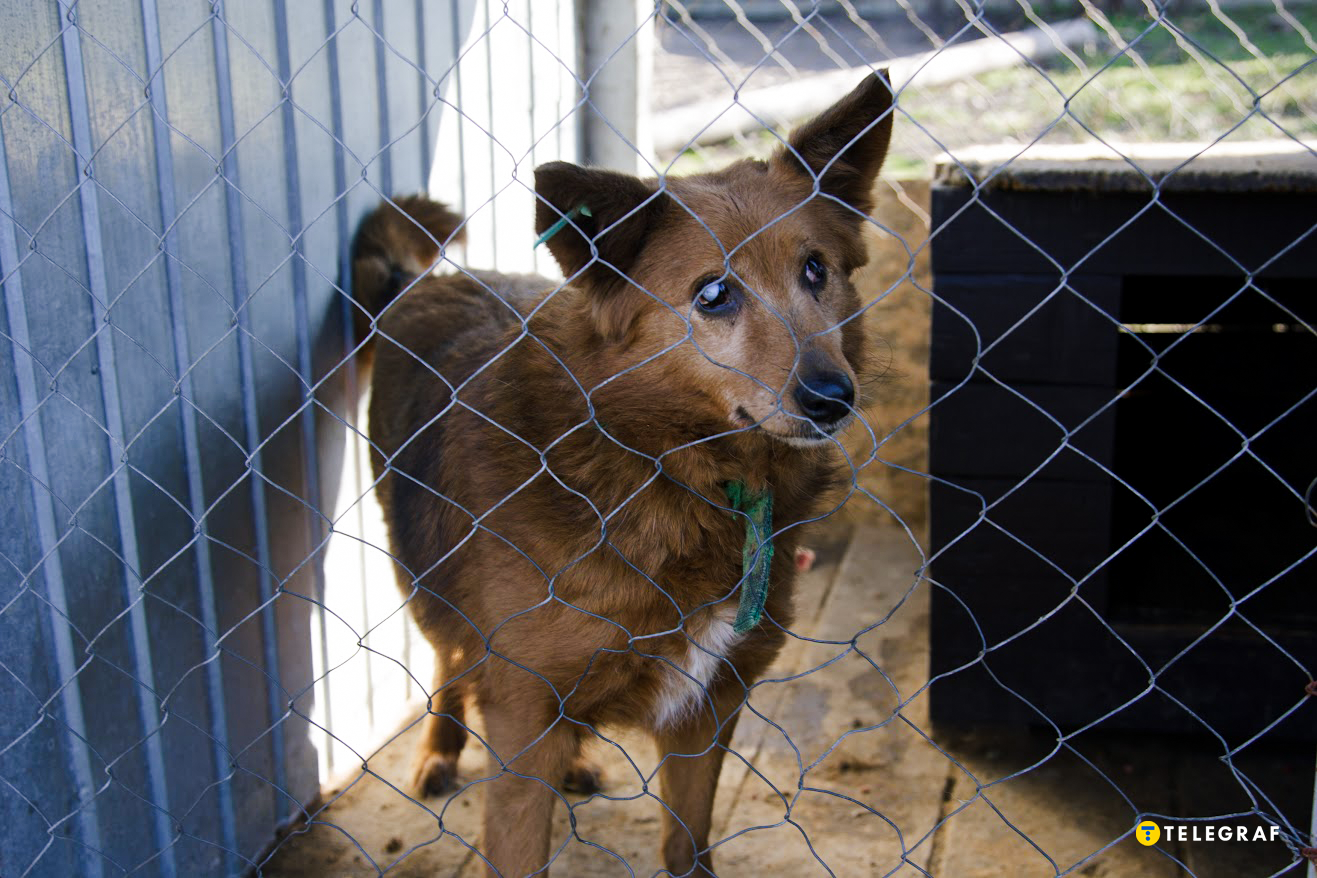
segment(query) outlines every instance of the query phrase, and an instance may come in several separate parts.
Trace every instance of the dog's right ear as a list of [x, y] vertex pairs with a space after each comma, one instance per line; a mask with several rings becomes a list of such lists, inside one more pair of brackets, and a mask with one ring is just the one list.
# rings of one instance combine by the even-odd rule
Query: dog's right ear
[[550, 162], [535, 169], [536, 207], [536, 232], [546, 243], [567, 279], [602, 292], [625, 278], [666, 200], [653, 183], [625, 174], [608, 170], [583, 168], [566, 162]]
[[813, 119], [792, 131], [786, 144], [778, 149], [772, 161], [782, 167], [816, 181], [820, 192], [852, 208], [846, 212], [857, 221], [873, 210], [872, 188], [886, 156], [891, 136], [894, 98], [887, 71], [881, 70], [868, 76], [847, 95]]

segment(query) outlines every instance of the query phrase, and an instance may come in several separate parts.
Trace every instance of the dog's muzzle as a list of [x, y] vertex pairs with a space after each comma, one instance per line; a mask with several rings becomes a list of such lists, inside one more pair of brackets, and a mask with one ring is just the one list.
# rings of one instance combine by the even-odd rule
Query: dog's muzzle
[[836, 424], [852, 412], [855, 399], [853, 381], [843, 372], [829, 370], [802, 377], [794, 392], [794, 398], [802, 414], [807, 417], [817, 426], [824, 429]]

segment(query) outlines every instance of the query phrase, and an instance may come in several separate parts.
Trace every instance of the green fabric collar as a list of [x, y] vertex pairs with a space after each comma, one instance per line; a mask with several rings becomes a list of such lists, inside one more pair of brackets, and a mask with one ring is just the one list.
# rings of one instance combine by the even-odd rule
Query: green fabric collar
[[732, 508], [746, 515], [746, 537], [743, 549], [743, 575], [739, 607], [733, 628], [735, 632], [743, 635], [761, 622], [769, 587], [771, 564], [774, 552], [772, 537], [772, 489], [759, 493], [749, 491], [743, 482], [732, 481], [724, 487]]

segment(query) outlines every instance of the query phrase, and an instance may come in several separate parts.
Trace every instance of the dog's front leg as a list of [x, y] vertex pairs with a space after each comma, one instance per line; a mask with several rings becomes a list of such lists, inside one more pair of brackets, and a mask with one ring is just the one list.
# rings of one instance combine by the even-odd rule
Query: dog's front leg
[[655, 737], [663, 760], [659, 770], [663, 800], [667, 806], [663, 811], [663, 853], [665, 868], [674, 876], [714, 876], [712, 856], [708, 848], [713, 803], [724, 755], [732, 737], [745, 694], [741, 686], [725, 684], [710, 692], [713, 708], [706, 699], [698, 712], [678, 725], [658, 730]]
[[553, 808], [560, 794], [556, 791], [579, 749], [579, 736], [575, 726], [561, 719], [550, 725], [532, 719], [538, 716], [554, 716], [556, 705], [522, 702], [482, 704], [489, 745], [497, 756], [491, 755], [491, 773], [498, 776], [486, 785], [482, 850], [487, 860], [487, 874], [513, 878], [548, 875]]

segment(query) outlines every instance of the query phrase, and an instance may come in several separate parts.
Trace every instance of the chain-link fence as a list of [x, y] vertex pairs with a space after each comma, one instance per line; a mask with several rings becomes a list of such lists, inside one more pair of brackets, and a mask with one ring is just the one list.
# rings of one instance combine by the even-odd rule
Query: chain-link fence
[[[6, 8], [0, 119], [0, 472], [6, 500], [0, 559], [0, 875], [305, 875], [554, 873], [931, 875], [1299, 875], [1313, 856], [1315, 486], [1314, 194], [1317, 190], [1317, 5], [1302, 0], [1166, 2], [666, 0], [662, 3], [80, 3]], [[424, 190], [452, 210], [402, 197]]]

